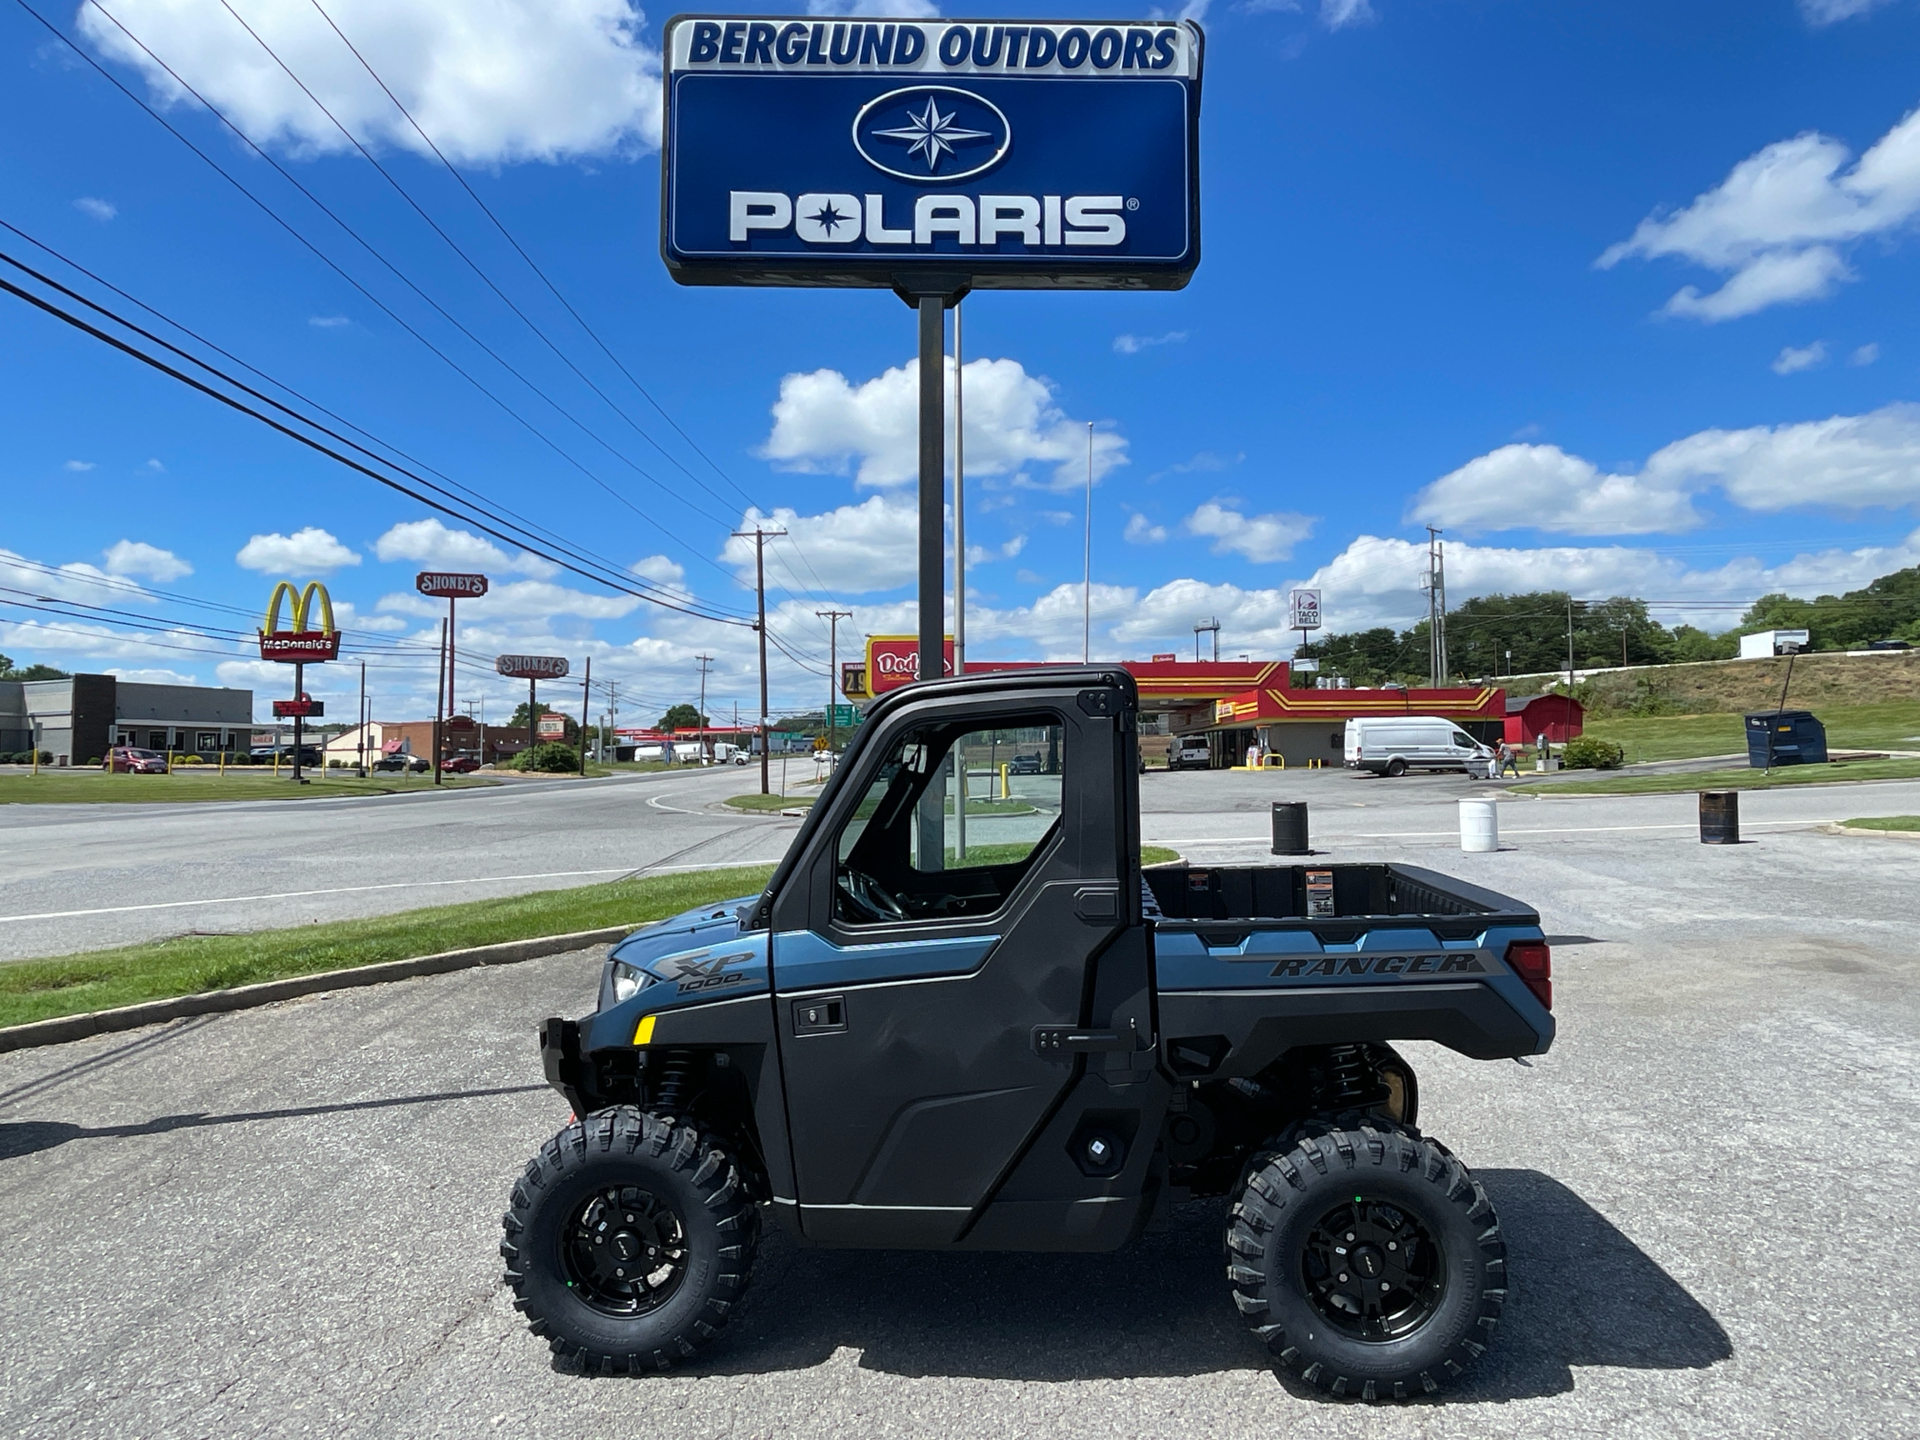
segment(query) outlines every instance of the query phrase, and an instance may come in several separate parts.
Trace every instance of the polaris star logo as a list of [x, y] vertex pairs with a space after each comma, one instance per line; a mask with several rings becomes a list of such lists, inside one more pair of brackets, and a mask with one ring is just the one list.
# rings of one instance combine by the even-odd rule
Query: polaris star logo
[[949, 86], [923, 85], [895, 90], [868, 102], [856, 115], [853, 125], [854, 146], [868, 163], [889, 176], [913, 182], [951, 183], [980, 175], [999, 163], [1011, 146], [1011, 130], [1006, 115], [991, 102], [967, 90]]

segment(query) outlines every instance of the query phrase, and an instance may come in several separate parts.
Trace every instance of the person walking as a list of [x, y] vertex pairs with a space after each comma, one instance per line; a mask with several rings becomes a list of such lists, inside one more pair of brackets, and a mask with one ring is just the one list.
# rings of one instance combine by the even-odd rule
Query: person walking
[[1262, 750], [1259, 742], [1256, 738], [1249, 745], [1245, 755], [1245, 764], [1250, 769], [1257, 770], [1262, 767], [1263, 759]]
[[1502, 738], [1497, 750], [1498, 768], [1496, 774], [1496, 778], [1504, 778], [1510, 769], [1515, 779], [1521, 778], [1516, 751]]

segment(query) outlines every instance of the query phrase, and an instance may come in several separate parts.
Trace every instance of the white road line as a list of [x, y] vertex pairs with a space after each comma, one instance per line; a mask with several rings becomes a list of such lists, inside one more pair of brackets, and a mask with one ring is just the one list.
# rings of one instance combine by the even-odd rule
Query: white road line
[[[0, 916], [0, 923], [66, 918], [210, 905], [249, 903], [259, 901], [412, 888], [422, 888], [631, 873], [636, 867], [627, 866], [574, 871], [412, 882], [399, 882], [231, 897], [223, 897], [6, 916]], [[660, 868], [709, 868], [702, 866]]]

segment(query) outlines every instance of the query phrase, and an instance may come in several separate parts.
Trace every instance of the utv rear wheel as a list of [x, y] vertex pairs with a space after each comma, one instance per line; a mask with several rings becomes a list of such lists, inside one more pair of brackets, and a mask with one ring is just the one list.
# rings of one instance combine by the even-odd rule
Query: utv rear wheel
[[1499, 1319], [1506, 1295], [1505, 1249], [1492, 1204], [1480, 1184], [1445, 1148], [1414, 1133], [1365, 1125], [1304, 1138], [1288, 1152], [1257, 1157], [1234, 1200], [1227, 1235], [1228, 1273], [1237, 1307], [1283, 1366], [1308, 1383], [1365, 1400], [1411, 1399], [1445, 1386], [1483, 1352]]
[[699, 1127], [626, 1108], [599, 1112], [565, 1128], [542, 1148], [515, 1186], [503, 1222], [504, 1277], [534, 1333], [546, 1337], [562, 1365], [589, 1372], [662, 1370], [691, 1357], [720, 1330], [747, 1284], [758, 1232], [758, 1215], [733, 1162]]

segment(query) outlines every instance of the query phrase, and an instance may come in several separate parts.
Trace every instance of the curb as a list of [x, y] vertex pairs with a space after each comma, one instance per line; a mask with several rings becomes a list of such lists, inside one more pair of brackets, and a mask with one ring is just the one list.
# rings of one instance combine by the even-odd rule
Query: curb
[[195, 1015], [237, 1011], [327, 991], [366, 986], [484, 966], [517, 963], [624, 939], [639, 926], [627, 925], [533, 938], [339, 970], [328, 971], [46, 1020], [0, 1029], [0, 1053], [67, 1042], [102, 1033], [122, 1031]]
[[1883, 830], [1861, 826], [1851, 826], [1840, 823], [1830, 823], [1817, 826], [1820, 833], [1832, 835], [1895, 840], [1911, 843], [1920, 841], [1920, 832]]

